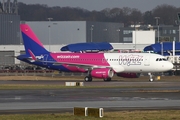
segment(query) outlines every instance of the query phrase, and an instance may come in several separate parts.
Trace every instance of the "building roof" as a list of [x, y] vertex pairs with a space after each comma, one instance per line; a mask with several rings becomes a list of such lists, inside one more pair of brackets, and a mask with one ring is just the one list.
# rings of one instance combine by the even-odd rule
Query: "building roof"
[[90, 43], [78, 43], [70, 44], [61, 48], [60, 50], [63, 51], [65, 51], [78, 52], [83, 51], [105, 51], [112, 50], [113, 48], [111, 44], [107, 42], [92, 43], [92, 42]]

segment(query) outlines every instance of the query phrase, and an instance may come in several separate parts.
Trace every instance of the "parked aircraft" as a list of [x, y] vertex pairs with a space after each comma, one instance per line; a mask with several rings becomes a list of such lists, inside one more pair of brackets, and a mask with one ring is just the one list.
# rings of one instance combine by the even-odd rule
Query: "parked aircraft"
[[70, 53], [72, 52], [66, 53], [60, 52], [56, 53], [50, 52], [45, 49], [43, 45], [38, 38], [27, 24], [21, 24], [20, 27], [21, 30], [24, 43], [25, 50], [26, 54], [20, 55], [16, 58], [18, 59], [25, 62], [39, 66], [44, 67], [55, 70], [63, 71], [68, 72], [82, 72], [87, 73], [87, 76], [83, 79], [86, 81], [92, 81], [92, 78], [100, 78], [105, 80], [103, 81], [110, 81], [114, 74], [117, 74], [117, 76], [126, 77], [130, 77], [132, 78], [139, 77], [139, 73], [149, 73], [150, 77], [149, 80], [152, 81], [154, 80], [152, 74], [150, 73], [158, 72], [162, 72], [171, 70], [173, 68], [173, 64], [165, 59], [165, 57], [157, 54], [147, 53]]

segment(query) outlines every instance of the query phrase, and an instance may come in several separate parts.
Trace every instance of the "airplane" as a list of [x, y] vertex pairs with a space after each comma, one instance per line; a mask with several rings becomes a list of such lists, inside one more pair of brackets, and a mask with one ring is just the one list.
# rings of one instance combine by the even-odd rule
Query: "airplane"
[[46, 50], [41, 42], [35, 34], [28, 24], [21, 24], [20, 27], [24, 44], [25, 50], [26, 53], [18, 56], [16, 58], [27, 63], [50, 69], [68, 72], [80, 72], [87, 73], [87, 76], [85, 76], [84, 81], [88, 82], [92, 81], [93, 78], [99, 78], [104, 80], [105, 81], [111, 81], [111, 80], [115, 73], [117, 76], [131, 78], [135, 78], [139, 77], [140, 73], [148, 73], [149, 75], [149, 81], [154, 81], [154, 77], [151, 73], [159, 72], [163, 72], [171, 70], [173, 68], [173, 64], [170, 62], [163, 56], [157, 54], [151, 53], [89, 53], [57, 52], [51, 52]]

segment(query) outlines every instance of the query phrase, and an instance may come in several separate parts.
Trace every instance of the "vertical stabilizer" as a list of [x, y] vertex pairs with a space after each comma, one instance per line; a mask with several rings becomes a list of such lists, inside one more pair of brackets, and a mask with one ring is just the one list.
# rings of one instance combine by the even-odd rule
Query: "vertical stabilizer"
[[[49, 53], [44, 47], [43, 45], [35, 34], [29, 26], [30, 25], [25, 24], [21, 24], [20, 27], [22, 35], [23, 40], [26, 53], [26, 54], [31, 55], [33, 53], [35, 55], [37, 55]], [[30, 51], [32, 52], [29, 52]]]

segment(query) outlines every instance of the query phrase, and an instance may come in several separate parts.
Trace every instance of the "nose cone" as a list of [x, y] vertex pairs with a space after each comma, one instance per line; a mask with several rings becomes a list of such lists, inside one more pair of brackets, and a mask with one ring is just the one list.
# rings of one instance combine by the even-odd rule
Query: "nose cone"
[[157, 64], [156, 66], [156, 70], [155, 71], [159, 72], [163, 72], [168, 71], [172, 69], [173, 69], [173, 64], [172, 63], [168, 61], [165, 61], [160, 64]]
[[170, 62], [169, 67], [170, 70], [173, 69], [174, 65], [171, 63]]
[[173, 65], [170, 61], [167, 65], [167, 69], [169, 70], [173, 69]]

